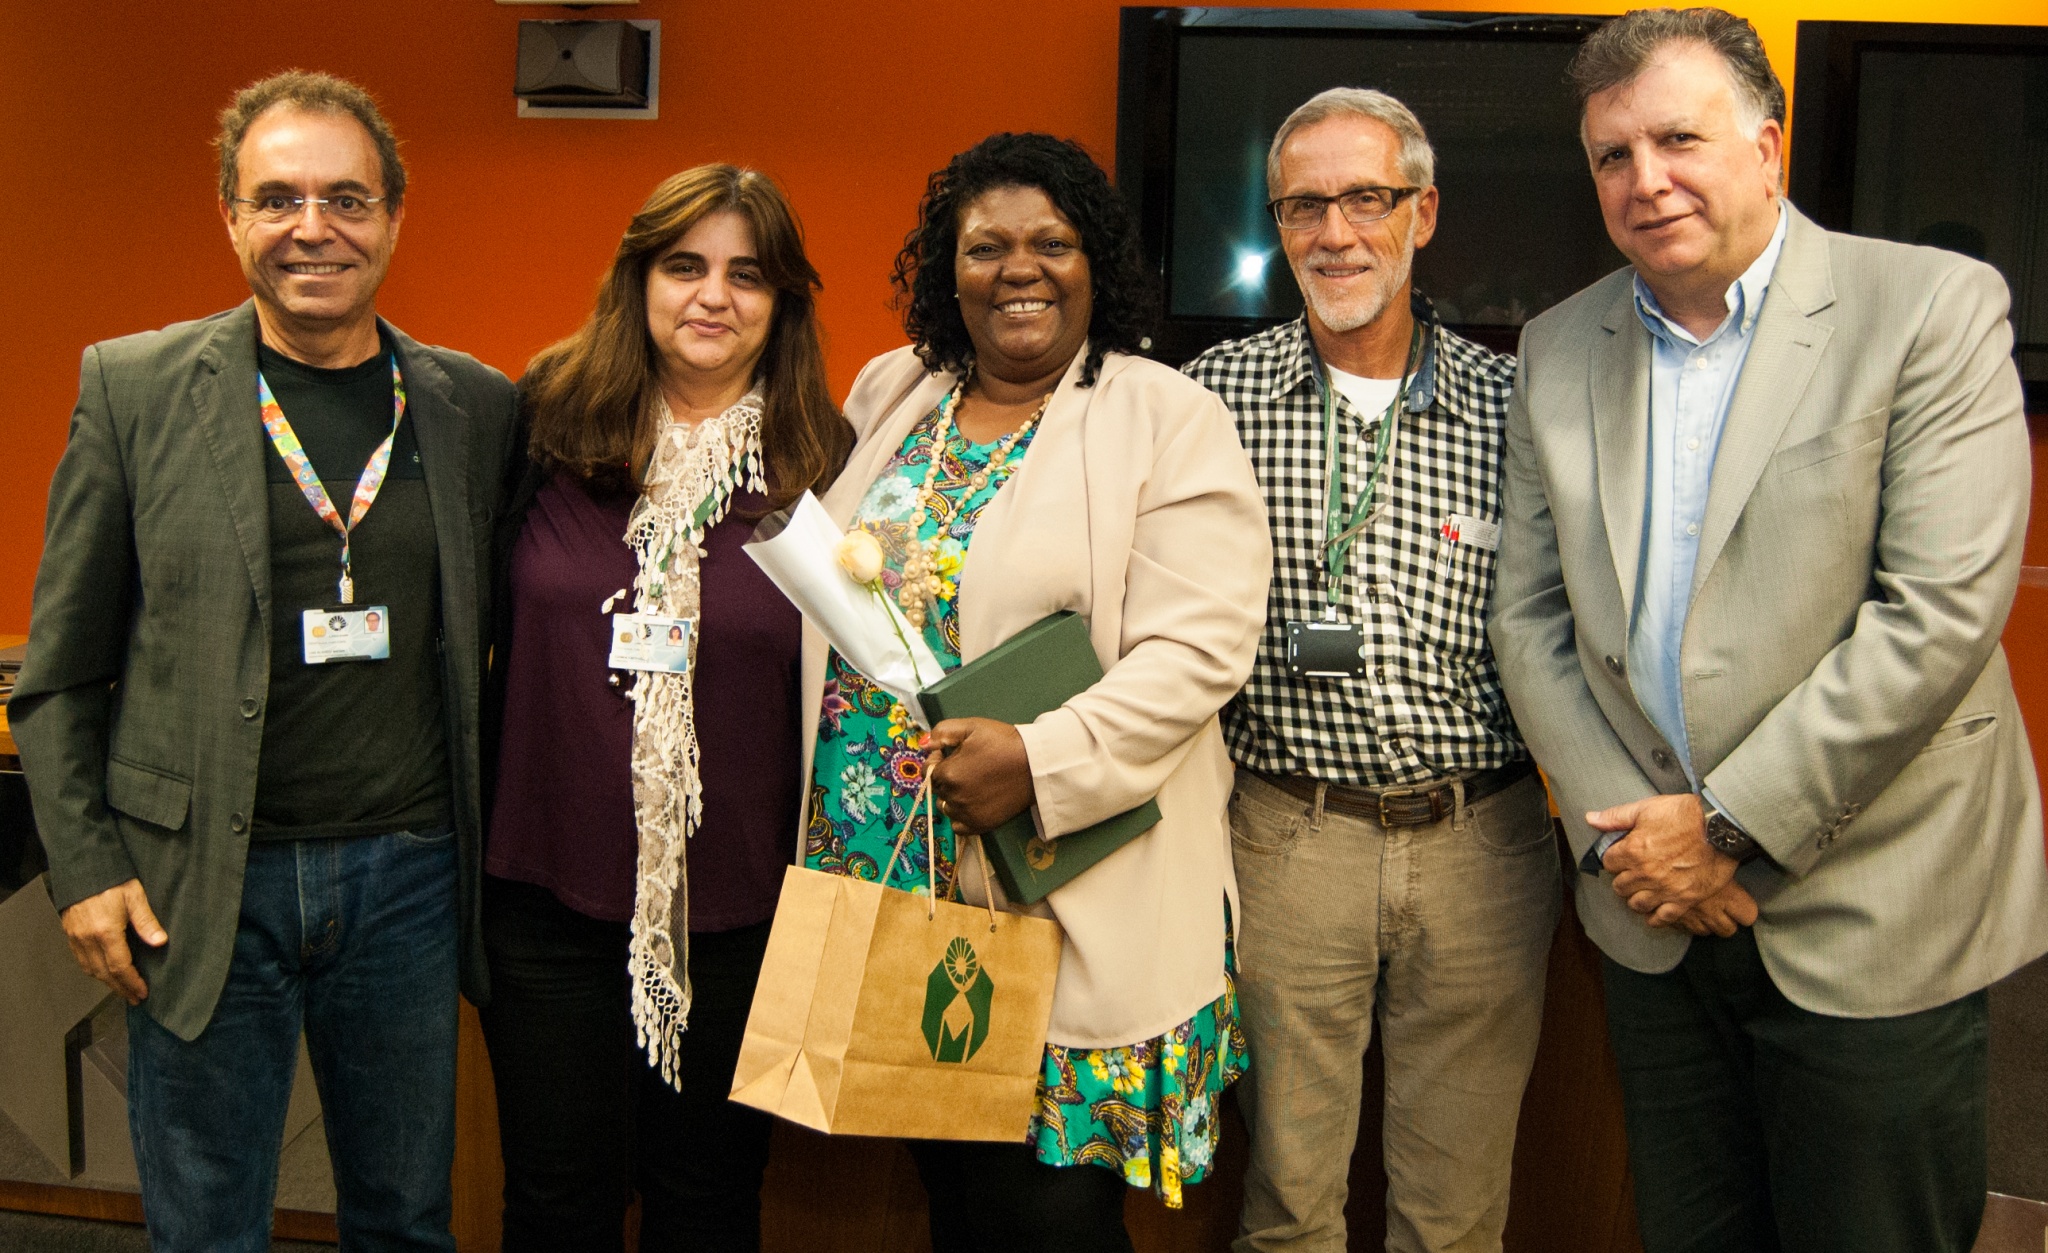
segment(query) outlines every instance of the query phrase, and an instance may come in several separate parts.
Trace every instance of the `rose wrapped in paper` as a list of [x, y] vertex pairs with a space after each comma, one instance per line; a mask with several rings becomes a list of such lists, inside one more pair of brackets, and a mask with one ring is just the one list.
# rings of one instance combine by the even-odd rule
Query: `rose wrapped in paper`
[[835, 547], [835, 558], [846, 573], [855, 582], [872, 588], [880, 578], [884, 567], [885, 557], [879, 541], [872, 533], [862, 529], [856, 529], [845, 534]]
[[877, 538], [862, 530], [843, 532], [808, 491], [792, 505], [763, 519], [744, 550], [844, 659], [868, 679], [892, 694], [922, 725], [917, 693], [943, 676], [943, 669], [918, 630], [910, 626], [883, 586], [883, 553]]

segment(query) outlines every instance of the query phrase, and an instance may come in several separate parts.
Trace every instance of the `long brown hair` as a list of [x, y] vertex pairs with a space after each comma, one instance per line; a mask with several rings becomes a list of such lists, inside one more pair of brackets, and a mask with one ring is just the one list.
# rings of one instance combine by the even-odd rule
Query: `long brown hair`
[[645, 281], [652, 264], [705, 217], [720, 211], [738, 212], [751, 226], [763, 275], [775, 293], [772, 322], [759, 369], [764, 399], [762, 446], [773, 508], [785, 506], [807, 489], [823, 490], [835, 478], [853, 444], [851, 429], [829, 395], [815, 301], [822, 280], [804, 252], [801, 226], [783, 193], [766, 174], [725, 164], [708, 164], [677, 173], [659, 185], [631, 221], [599, 286], [596, 307], [580, 329], [536, 355], [521, 386], [531, 430], [529, 454], [546, 469], [564, 471], [608, 489], [637, 489], [659, 435], [656, 353], [648, 328]]

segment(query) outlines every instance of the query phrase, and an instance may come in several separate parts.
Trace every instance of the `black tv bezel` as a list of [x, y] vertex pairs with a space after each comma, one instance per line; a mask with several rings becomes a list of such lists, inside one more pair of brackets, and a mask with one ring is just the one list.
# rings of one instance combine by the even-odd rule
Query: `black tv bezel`
[[[1191, 28], [1342, 35], [1368, 31], [1392, 36], [1439, 35], [1449, 38], [1476, 32], [1544, 40], [1581, 39], [1612, 16], [1590, 15], [1410, 10], [1215, 8], [1128, 6], [1121, 9], [1115, 166], [1117, 184], [1137, 218], [1145, 260], [1159, 284], [1163, 307], [1150, 353], [1175, 365], [1220, 341], [1251, 334], [1285, 320], [1268, 317], [1206, 317], [1171, 314], [1170, 274], [1166, 254], [1173, 209], [1172, 185], [1180, 33]], [[1520, 335], [1518, 325], [1452, 324], [1459, 333], [1501, 351], [1513, 351]]]
[[[1797, 25], [1788, 176], [1789, 196], [1810, 218], [1828, 229], [1852, 234], [1861, 53], [1877, 48], [1930, 52], [1952, 51], [2003, 52], [2035, 49], [2048, 56], [2048, 26], [1856, 21], [1801, 21]], [[2026, 407], [2030, 415], [2048, 415], [2048, 380], [2023, 381]]]

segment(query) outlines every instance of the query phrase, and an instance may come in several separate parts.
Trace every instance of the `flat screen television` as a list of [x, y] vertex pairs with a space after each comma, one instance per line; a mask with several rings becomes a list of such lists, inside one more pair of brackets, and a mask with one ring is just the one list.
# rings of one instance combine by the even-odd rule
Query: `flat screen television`
[[1497, 348], [1513, 349], [1522, 322], [1623, 264], [1604, 230], [1578, 134], [1578, 107], [1563, 73], [1579, 42], [1605, 18], [1461, 12], [1127, 7], [1122, 10], [1116, 166], [1118, 185], [1138, 215], [1146, 256], [1163, 285], [1164, 315], [1152, 352], [1175, 364], [1214, 344], [1298, 316], [1303, 304], [1280, 249], [1279, 231], [1266, 209], [1265, 158], [1273, 134], [1292, 109], [1327, 87], [1378, 87], [1405, 102], [1420, 118], [1436, 151], [1441, 202], [1436, 237], [1417, 255], [1415, 280], [1449, 326]]
[[2031, 415], [2048, 414], [2048, 27], [1831, 21], [1799, 22], [1790, 150], [1789, 195], [1804, 211], [1830, 229], [1942, 247], [1976, 256], [2000, 269], [2011, 290], [2016, 353]]

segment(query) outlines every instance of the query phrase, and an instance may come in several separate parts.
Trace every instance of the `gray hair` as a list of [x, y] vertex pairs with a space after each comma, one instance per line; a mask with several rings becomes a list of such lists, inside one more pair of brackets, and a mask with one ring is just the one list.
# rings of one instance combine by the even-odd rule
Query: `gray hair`
[[1716, 7], [1634, 9], [1604, 24], [1585, 40], [1566, 71], [1583, 108], [1591, 96], [1631, 82], [1671, 43], [1694, 43], [1717, 54], [1726, 68], [1735, 96], [1738, 121], [1748, 138], [1754, 138], [1766, 119], [1785, 124], [1786, 94], [1751, 23]]
[[251, 125], [269, 109], [280, 106], [298, 111], [353, 117], [366, 131], [378, 155], [387, 208], [394, 212], [402, 207], [407, 184], [407, 171], [399, 152], [399, 142], [369, 93], [354, 83], [329, 74], [292, 69], [262, 79], [241, 90], [219, 116], [220, 131], [213, 142], [219, 154], [219, 197], [231, 206], [239, 188], [239, 149]]
[[1325, 90], [1296, 108], [1279, 127], [1270, 147], [1266, 165], [1266, 179], [1269, 198], [1280, 192], [1280, 156], [1285, 143], [1298, 131], [1336, 117], [1359, 117], [1377, 121], [1391, 128], [1401, 140], [1398, 162], [1401, 177], [1420, 189], [1433, 185], [1434, 154], [1421, 123], [1407, 106], [1389, 94], [1373, 89], [1337, 87]]

